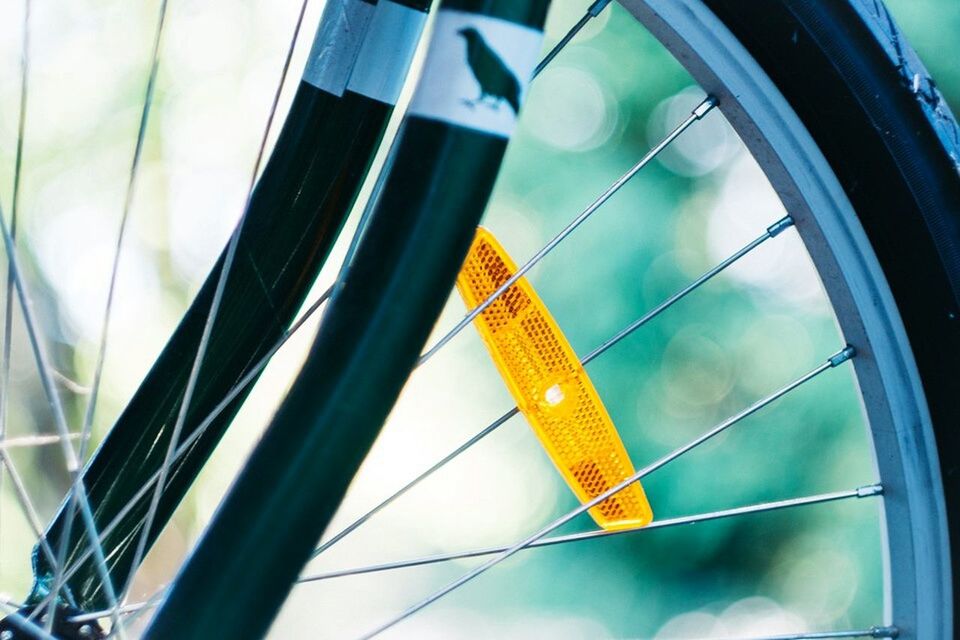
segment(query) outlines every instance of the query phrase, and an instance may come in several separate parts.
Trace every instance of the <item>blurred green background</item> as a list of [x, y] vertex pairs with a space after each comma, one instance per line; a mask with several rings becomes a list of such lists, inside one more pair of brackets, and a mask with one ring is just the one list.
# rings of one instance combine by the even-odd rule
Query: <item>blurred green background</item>
[[[860, 501], [785, 511], [523, 553], [387, 635], [399, 638], [490, 638], [721, 637], [860, 627], [882, 623], [882, 575], [876, 501]], [[158, 90], [125, 251], [94, 438], [101, 438], [136, 387], [206, 274], [236, 220], [299, 4], [296, 0], [174, 0], [171, 4]], [[79, 424], [89, 391], [116, 232], [140, 108], [158, 3], [69, 0], [59, 3], [34, 2], [24, 170], [19, 216], [20, 245], [36, 308], [51, 346], [72, 423]], [[651, 461], [819, 363], [844, 343], [796, 232], [790, 230], [590, 365], [590, 372], [637, 465]], [[529, 276], [579, 354], [584, 354], [785, 215], [782, 205], [721, 115], [712, 114], [641, 174]], [[528, 257], [638, 158], [703, 96], [687, 73], [616, 3], [584, 32], [535, 84], [485, 222], [519, 262]], [[866, 431], [850, 369], [833, 371], [650, 477], [644, 484], [658, 519], [868, 484], [875, 479]], [[576, 504], [520, 417], [516, 419], [307, 568], [306, 573], [514, 541]], [[414, 377], [331, 528], [339, 529], [513, 405], [476, 334], [468, 330]], [[212, 461], [141, 570], [132, 602], [152, 594], [173, 576], [298, 368], [316, 325], [311, 322], [275, 359]], [[281, 638], [352, 637], [477, 563], [472, 561], [308, 584], [296, 589], [273, 631]], [[960, 68], [952, 52], [960, 32], [960, 4], [953, 0], [890, 0], [889, 5], [952, 105], [960, 105]], [[20, 85], [21, 2], [0, 7], [0, 201], [9, 214]], [[22, 438], [54, 432], [18, 316], [15, 326], [7, 437]], [[29, 553], [35, 539], [6, 480], [0, 494], [0, 592], [16, 601], [30, 587]], [[68, 482], [56, 447], [8, 446], [44, 522], [57, 506]], [[548, 23], [548, 45], [582, 14], [586, 0], [557, 0]], [[461, 301], [452, 297], [437, 330], [451, 326], [464, 312]], [[292, 76], [298, 75], [312, 37], [311, 25], [298, 45]], [[316, 25], [323, 2], [313, 1], [305, 24]], [[589, 530], [593, 522], [584, 516], [565, 530]], [[288, 82], [281, 108], [288, 106], [296, 82]], [[317, 283], [319, 292], [334, 276], [329, 268]]]

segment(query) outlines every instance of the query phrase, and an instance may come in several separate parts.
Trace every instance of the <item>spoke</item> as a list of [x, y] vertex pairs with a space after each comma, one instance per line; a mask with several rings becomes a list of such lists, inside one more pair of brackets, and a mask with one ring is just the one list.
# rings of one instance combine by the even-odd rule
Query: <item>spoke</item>
[[[613, 0], [596, 0], [588, 9], [585, 14], [546, 55], [537, 66], [532, 74], [531, 80], [536, 78], [585, 26], [591, 19], [597, 17]], [[355, 232], [347, 251], [340, 274], [337, 279], [337, 288], [341, 284], [352, 261], [353, 256], [368, 222], [372, 207], [366, 206], [363, 211]], [[371, 203], [375, 202], [387, 172], [382, 172], [379, 177], [368, 200]]]
[[[656, 521], [642, 528], [610, 531], [600, 530], [543, 539], [531, 544], [529, 548], [545, 547], [601, 538], [639, 533], [656, 529], [670, 528], [685, 525], [812, 505], [842, 501], [852, 499], [882, 496], [882, 486], [874, 484], [844, 491], [832, 492], [784, 500], [760, 503], [747, 506]], [[494, 554], [504, 551], [507, 547], [492, 547], [455, 553], [435, 555], [416, 559], [317, 574], [299, 578], [297, 583], [306, 583], [336, 578], [433, 564]], [[121, 613], [138, 613], [158, 605], [166, 591], [165, 587], [143, 602], [127, 605], [121, 608]], [[71, 617], [70, 622], [86, 622], [106, 617], [111, 612], [104, 610]]]
[[31, 348], [36, 362], [42, 387], [53, 412], [55, 425], [60, 437], [60, 443], [66, 467], [72, 481], [72, 500], [69, 508], [73, 508], [73, 501], [79, 503], [86, 534], [95, 557], [97, 570], [100, 576], [106, 597], [112, 606], [116, 607], [116, 597], [107, 567], [85, 488], [82, 481], [77, 454], [72, 444], [64, 410], [57, 391], [48, 357], [40, 337], [39, 331], [16, 254], [12, 236], [1, 209], [0, 211], [0, 228], [8, 258], [8, 268], [13, 277], [16, 292], [22, 311]]
[[[109, 617], [112, 612], [106, 609], [104, 610], [96, 611], [73, 616], [68, 619], [72, 623], [88, 622], [98, 620]], [[138, 612], [151, 605], [149, 600], [143, 602], [127, 604], [119, 607], [118, 612], [122, 615], [126, 615]], [[131, 620], [127, 618], [127, 624]], [[165, 590], [159, 592], [163, 593]]]
[[[165, 587], [156, 592], [146, 600], [138, 603], [129, 604], [121, 607], [121, 613], [126, 614], [125, 623], [131, 624], [146, 612], [161, 605], [168, 589]], [[108, 610], [103, 610], [74, 616], [69, 619], [72, 622], [76, 623], [93, 621], [108, 617], [112, 613]]]
[[588, 9], [584, 15], [545, 56], [537, 66], [532, 74], [534, 78], [540, 74], [583, 28], [588, 24], [590, 20], [596, 17], [610, 4], [612, 0], [596, 0]]
[[635, 479], [613, 489], [607, 492], [602, 499], [598, 498], [590, 507], [595, 506], [624, 487], [658, 469], [701, 445], [740, 421], [751, 415], [829, 369], [835, 368], [851, 359], [855, 354], [854, 348], [848, 346], [832, 356], [824, 363], [765, 398], [723, 422], [694, 440], [682, 446], [639, 471], [635, 475]]
[[[600, 345], [581, 360], [581, 364], [586, 365], [703, 285], [768, 240], [778, 235], [793, 224], [792, 219], [788, 216], [769, 226], [764, 233], [675, 293]], [[311, 558], [318, 556], [365, 523], [374, 515], [469, 449], [520, 412], [515, 406], [495, 420], [476, 435], [377, 505], [317, 548]]]
[[[253, 367], [245, 374], [203, 421], [193, 433], [181, 443], [172, 460], [177, 460], [187, 453], [191, 446], [229, 405], [240, 394], [249, 386], [266, 367], [272, 358], [279, 350], [314, 314], [329, 298], [332, 292], [332, 287], [327, 289]], [[159, 470], [152, 475], [102, 531], [100, 538], [103, 542], [148, 493], [158, 480], [160, 474]], [[79, 556], [73, 564], [66, 569], [64, 581], [69, 580], [90, 556], [92, 551], [87, 550]], [[49, 602], [49, 595], [43, 602]]]
[[[73, 380], [61, 372], [55, 369], [53, 373], [54, 378], [67, 390], [77, 395], [90, 395], [91, 389], [80, 384], [77, 381]], [[82, 460], [84, 456], [79, 456]]]
[[5, 601], [0, 600], [0, 610], [5, 611], [5, 619], [18, 627], [18, 630], [34, 638], [41, 640], [57, 640], [51, 634], [40, 627], [33, 621], [21, 615], [18, 611]]
[[[628, 535], [691, 524], [806, 506], [882, 495], [881, 485], [869, 485], [860, 488], [755, 504], [729, 509], [659, 520], [639, 528], [615, 530], [599, 530], [567, 535], [542, 538], [530, 544], [527, 549], [546, 547], [604, 538]], [[429, 565], [451, 561], [492, 555], [506, 551], [510, 547], [498, 546], [428, 556], [412, 559], [320, 573], [299, 578], [297, 583], [306, 583], [351, 576]]]
[[53, 566], [59, 566], [47, 539], [41, 522], [35, 507], [27, 491], [24, 483], [7, 450], [3, 447], [0, 451], [0, 460], [10, 476], [18, 502], [27, 520], [38, 540], [41, 550]]
[[614, 195], [661, 152], [693, 124], [707, 115], [718, 103], [715, 97], [709, 96], [694, 109], [688, 117], [648, 152], [632, 167], [577, 216], [558, 234], [523, 265], [492, 294], [463, 317], [457, 324], [426, 352], [420, 357], [415, 366], [419, 367], [425, 363], [460, 332], [501, 295], [511, 287], [521, 278], [598, 210]]
[[899, 631], [896, 627], [880, 626], [874, 626], [866, 629], [841, 631], [811, 632], [804, 632], [771, 636], [755, 636], [734, 638], [730, 637], [719, 638], [718, 640], [811, 640], [841, 638], [895, 638], [899, 636]]
[[826, 371], [832, 369], [854, 357], [854, 349], [848, 346], [811, 371], [717, 425], [697, 438], [641, 469], [620, 483], [562, 516], [534, 534], [503, 551], [487, 561], [370, 632], [361, 637], [365, 639], [371, 638], [389, 629], [524, 549], [627, 487], [708, 441], [734, 425]]
[[[10, 227], [12, 237], [16, 239], [17, 217], [19, 210], [27, 101], [29, 72], [29, 32], [31, 0], [24, 0], [22, 30], [21, 67], [21, 80], [16, 149], [14, 167]], [[2, 379], [0, 379], [0, 443], [5, 442], [6, 438], [10, 370], [12, 345], [13, 295], [13, 284], [12, 275], [8, 268], [5, 298], [2, 355]], [[0, 473], [0, 488], [2, 488], [2, 473]], [[0, 514], [0, 524], [2, 524], [2, 514]]]
[[296, 44], [309, 0], [303, 0], [300, 8], [263, 132], [248, 186], [244, 205], [240, 219], [230, 239], [211, 304], [177, 416], [168, 445], [134, 555], [129, 577], [126, 582], [124, 593], [129, 590], [146, 549], [155, 516], [166, 482], [168, 473], [178, 447], [180, 438], [199, 377], [200, 369], [209, 343], [228, 279], [236, 254], [241, 231], [247, 217], [266, 148]]
[[383, 509], [451, 461], [456, 458], [519, 413], [518, 408], [514, 408], [504, 414], [466, 442], [422, 473], [399, 490], [387, 498], [321, 545], [313, 552], [312, 559], [318, 556], [358, 528]]
[[[124, 239], [126, 234], [141, 162], [143, 148], [153, 100], [158, 72], [161, 46], [168, 0], [161, 0], [150, 60], [150, 67], [133, 155], [131, 162], [109, 281], [99, 345], [89, 399], [82, 423], [79, 456], [81, 464], [85, 457], [96, 408], [108, 343], [109, 330], [116, 290], [117, 277]], [[66, 520], [60, 553], [61, 562], [57, 564], [53, 585], [53, 596], [48, 614], [48, 632], [51, 627], [57, 600], [62, 584], [66, 551], [70, 538], [73, 521], [72, 516]], [[73, 513], [76, 503], [72, 501], [68, 509]], [[120, 625], [122, 634], [122, 623], [117, 618], [116, 623]]]

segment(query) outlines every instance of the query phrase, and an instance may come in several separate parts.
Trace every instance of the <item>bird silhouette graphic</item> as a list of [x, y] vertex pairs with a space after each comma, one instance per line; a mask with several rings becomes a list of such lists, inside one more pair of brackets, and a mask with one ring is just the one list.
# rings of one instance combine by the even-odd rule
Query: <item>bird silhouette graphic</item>
[[[464, 103], [472, 107], [479, 103], [485, 103], [498, 110], [501, 101], [506, 101], [516, 115], [519, 111], [521, 87], [519, 80], [484, 39], [478, 30], [472, 27], [464, 27], [457, 32], [466, 40], [467, 62], [474, 76], [480, 85], [480, 96], [475, 99], [464, 99]], [[488, 99], [492, 98], [492, 104]]]

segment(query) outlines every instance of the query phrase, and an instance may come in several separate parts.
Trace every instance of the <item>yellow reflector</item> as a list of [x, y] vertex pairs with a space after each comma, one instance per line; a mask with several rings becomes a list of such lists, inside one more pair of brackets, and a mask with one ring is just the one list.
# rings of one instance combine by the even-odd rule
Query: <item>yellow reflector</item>
[[[621, 439], [600, 398], [571, 346], [526, 278], [521, 278], [477, 317], [475, 324], [508, 388], [549, 456], [580, 501], [585, 502], [603, 493], [635, 472]], [[480, 227], [457, 281], [457, 286], [467, 306], [472, 309], [488, 298], [517, 271], [516, 265], [489, 231]], [[591, 509], [591, 516], [604, 529], [622, 529], [642, 526], [652, 521], [652, 510], [638, 481]]]

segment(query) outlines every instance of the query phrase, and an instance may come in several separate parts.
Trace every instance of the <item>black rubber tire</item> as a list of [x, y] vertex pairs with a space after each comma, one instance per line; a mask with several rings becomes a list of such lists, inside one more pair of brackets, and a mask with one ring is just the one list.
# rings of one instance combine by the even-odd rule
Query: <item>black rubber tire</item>
[[[758, 3], [741, 0], [703, 0], [756, 59], [800, 117], [841, 182], [874, 249], [899, 308], [918, 367], [934, 427], [946, 501], [953, 567], [960, 567], [960, 128], [933, 82], [880, 0], [767, 0]], [[953, 570], [954, 611], [958, 611], [959, 572]], [[960, 620], [955, 615], [953, 637], [960, 637]]]

